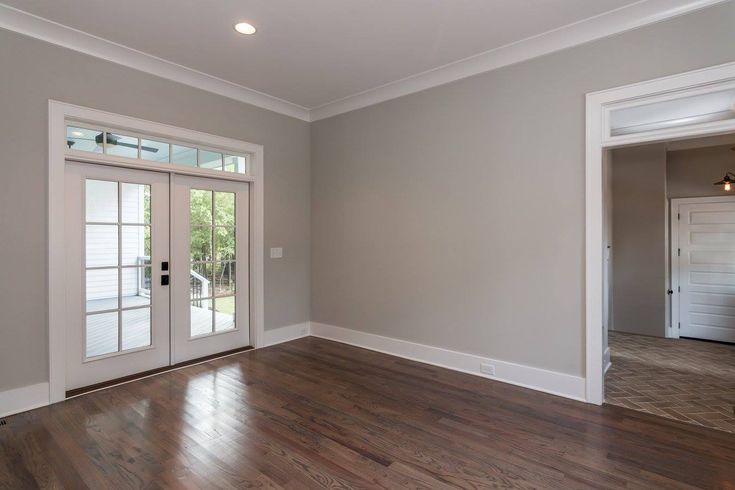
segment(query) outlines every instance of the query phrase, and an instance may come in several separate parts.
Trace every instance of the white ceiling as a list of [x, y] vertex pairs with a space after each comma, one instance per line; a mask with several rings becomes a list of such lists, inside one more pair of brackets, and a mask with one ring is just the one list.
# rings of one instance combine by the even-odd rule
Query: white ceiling
[[[686, 6], [716, 3], [720, 0], [324, 0], [3, 0], [5, 4], [23, 11], [203, 73], [307, 109], [318, 108], [409, 77], [529, 38], [567, 26], [579, 30], [585, 18], [598, 23], [602, 18], [619, 19], [625, 13], [629, 19], [622, 29], [634, 27], [635, 13], [647, 16], [647, 22], [658, 20], [661, 9], [674, 14]], [[234, 32], [231, 25], [244, 19], [259, 28], [255, 36], [242, 36]]]

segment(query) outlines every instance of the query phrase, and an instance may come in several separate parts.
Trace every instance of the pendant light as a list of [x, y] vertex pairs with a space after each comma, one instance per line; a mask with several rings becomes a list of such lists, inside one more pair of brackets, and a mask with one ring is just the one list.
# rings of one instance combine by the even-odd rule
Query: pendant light
[[[714, 183], [713, 185], [718, 186], [723, 186], [723, 190], [728, 192], [731, 191], [733, 184], [735, 184], [735, 176], [732, 172], [728, 171], [725, 175], [722, 180]], [[730, 150], [735, 151], [735, 146]]]

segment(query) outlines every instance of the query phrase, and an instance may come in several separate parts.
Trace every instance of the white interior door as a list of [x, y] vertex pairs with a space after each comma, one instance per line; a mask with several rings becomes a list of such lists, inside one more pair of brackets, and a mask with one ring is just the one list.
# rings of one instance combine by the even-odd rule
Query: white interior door
[[735, 202], [682, 203], [679, 207], [678, 228], [678, 250], [674, 251], [678, 260], [679, 310], [680, 336], [729, 342], [735, 342]]
[[169, 316], [169, 287], [162, 284], [161, 276], [169, 274], [161, 268], [169, 259], [169, 175], [160, 173], [67, 162], [65, 173], [65, 244], [67, 288], [66, 390], [70, 390], [168, 365], [170, 361]]
[[173, 248], [173, 268], [172, 275], [173, 313], [172, 334], [173, 362], [177, 363], [247, 346], [250, 338], [250, 309], [249, 272], [250, 255], [249, 236], [250, 195], [248, 183], [175, 175], [173, 182], [173, 234], [176, 238]]

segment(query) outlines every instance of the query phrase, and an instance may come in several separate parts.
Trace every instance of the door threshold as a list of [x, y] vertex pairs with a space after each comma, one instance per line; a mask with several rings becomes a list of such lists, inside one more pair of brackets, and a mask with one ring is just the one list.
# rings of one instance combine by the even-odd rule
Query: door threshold
[[238, 348], [182, 362], [172, 365], [162, 367], [106, 381], [87, 386], [66, 391], [65, 396], [67, 399], [114, 386], [123, 384], [178, 369], [241, 353], [246, 351], [253, 350], [252, 345]]

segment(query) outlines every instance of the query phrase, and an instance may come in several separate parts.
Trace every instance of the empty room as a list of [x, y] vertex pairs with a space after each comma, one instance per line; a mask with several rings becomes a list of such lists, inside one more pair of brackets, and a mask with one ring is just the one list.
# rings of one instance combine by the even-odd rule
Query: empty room
[[8, 0], [0, 0], [0, 271], [0, 488], [124, 489], [129, 488], [552, 488], [735, 488], [735, 129], [735, 0]]

